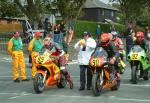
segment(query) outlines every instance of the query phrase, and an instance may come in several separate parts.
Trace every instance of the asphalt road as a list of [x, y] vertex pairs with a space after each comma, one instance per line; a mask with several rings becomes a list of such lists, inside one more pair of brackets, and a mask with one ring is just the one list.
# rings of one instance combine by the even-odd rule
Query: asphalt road
[[[71, 61], [68, 67], [71, 74], [73, 78], [74, 84], [74, 89], [72, 89], [72, 90], [67, 87], [63, 89], [58, 89], [56, 86], [48, 88], [42, 93], [37, 95], [34, 91], [33, 86], [33, 81], [31, 80], [27, 82], [14, 83], [12, 77], [12, 68], [11, 59], [9, 56], [0, 54], [0, 58], [1, 56], [0, 63], [0, 103], [150, 103], [150, 81], [144, 81], [141, 79], [138, 84], [131, 84], [129, 80], [130, 78], [130, 69], [128, 63], [126, 69], [125, 74], [122, 75], [122, 79], [120, 89], [117, 91], [104, 90], [102, 96], [96, 97], [93, 95], [92, 91], [86, 91], [88, 90], [82, 91], [78, 91], [79, 85], [79, 69], [78, 65], [75, 61]], [[31, 77], [31, 70], [29, 67], [28, 60], [26, 57], [27, 75], [30, 79]]]

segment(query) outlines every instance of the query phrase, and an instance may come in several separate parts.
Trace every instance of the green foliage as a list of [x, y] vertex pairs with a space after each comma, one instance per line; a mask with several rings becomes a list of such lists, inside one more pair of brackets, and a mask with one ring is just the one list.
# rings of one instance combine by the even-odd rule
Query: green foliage
[[78, 14], [80, 11], [80, 9], [86, 0], [53, 0], [53, 2], [52, 2], [54, 6], [58, 9], [63, 19], [68, 20], [71, 18], [77, 18], [75, 17], [79, 15]]
[[0, 3], [0, 17], [19, 17], [23, 15], [16, 4], [12, 2], [11, 2], [8, 0], [1, 0]]
[[[102, 32], [108, 32], [109, 28], [110, 28], [111, 24], [98, 23], [96, 22], [82, 21], [77, 20], [76, 22], [75, 20], [75, 37], [81, 37], [83, 32], [86, 31], [92, 32], [91, 33], [94, 38], [96, 35], [96, 28], [98, 24], [100, 25]], [[121, 31], [120, 32], [125, 30], [125, 26], [120, 24], [114, 24], [115, 27], [117, 31]]]

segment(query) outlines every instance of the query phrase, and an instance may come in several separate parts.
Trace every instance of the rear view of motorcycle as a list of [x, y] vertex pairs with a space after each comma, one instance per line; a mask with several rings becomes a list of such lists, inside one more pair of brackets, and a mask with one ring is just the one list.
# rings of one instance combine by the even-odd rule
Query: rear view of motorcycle
[[147, 56], [144, 50], [145, 49], [143, 49], [138, 45], [136, 45], [132, 47], [128, 55], [128, 61], [130, 62], [131, 68], [131, 80], [133, 84], [137, 84], [139, 79], [142, 78], [145, 80], [149, 80], [150, 74], [149, 70], [150, 68], [150, 64], [149, 64]]
[[98, 47], [94, 53], [93, 53], [91, 57], [90, 62], [91, 69], [93, 73], [92, 84], [92, 89], [95, 96], [99, 96], [102, 92], [102, 90], [109, 89], [114, 90], [118, 90], [120, 86], [120, 73], [118, 73], [113, 67], [112, 69], [107, 59], [107, 55], [108, 56], [106, 51], [103, 48], [99, 47], [99, 49]]
[[69, 88], [72, 89], [73, 87], [73, 82], [71, 78], [72, 77], [67, 78], [64, 75], [60, 70], [59, 66], [54, 63], [54, 58], [52, 57], [51, 56], [49, 52], [47, 51], [45, 51], [45, 52], [37, 56], [34, 60], [35, 64], [36, 62], [37, 71], [35, 76], [33, 82], [34, 89], [36, 93], [42, 93], [46, 87], [52, 86], [56, 85], [58, 88], [62, 88], [66, 87], [67, 82], [69, 84]]

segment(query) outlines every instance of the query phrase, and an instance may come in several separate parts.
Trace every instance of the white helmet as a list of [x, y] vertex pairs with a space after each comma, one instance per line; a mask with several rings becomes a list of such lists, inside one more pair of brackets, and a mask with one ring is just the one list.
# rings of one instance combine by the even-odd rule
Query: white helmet
[[116, 31], [112, 31], [111, 33], [113, 37], [113, 40], [117, 37], [118, 33]]

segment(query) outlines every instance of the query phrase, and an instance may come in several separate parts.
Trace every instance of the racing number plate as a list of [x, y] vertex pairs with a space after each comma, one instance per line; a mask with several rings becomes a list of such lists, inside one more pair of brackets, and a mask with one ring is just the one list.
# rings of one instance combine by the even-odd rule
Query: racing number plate
[[138, 60], [138, 54], [132, 54], [131, 58], [132, 56], [132, 60]]
[[44, 57], [39, 57], [38, 60], [39, 63], [42, 63], [44, 59]]
[[98, 67], [102, 66], [101, 65], [101, 60], [98, 58], [94, 58], [90, 60], [90, 62], [91, 66]]

